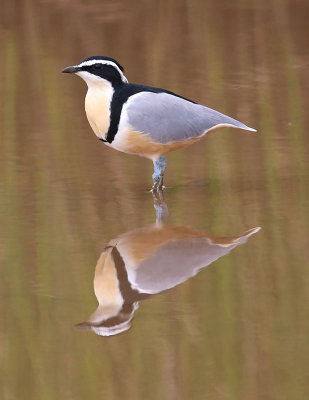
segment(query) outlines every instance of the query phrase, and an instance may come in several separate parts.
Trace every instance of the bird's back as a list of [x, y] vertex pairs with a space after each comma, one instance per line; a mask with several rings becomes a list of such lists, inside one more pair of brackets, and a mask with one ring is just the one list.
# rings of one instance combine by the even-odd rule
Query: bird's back
[[108, 139], [114, 138], [121, 118], [135, 131], [146, 135], [154, 142], [164, 145], [199, 138], [212, 129], [219, 127], [226, 126], [248, 130], [253, 130], [242, 123], [236, 120], [210, 108], [195, 103], [174, 93], [162, 89], [133, 84], [128, 84], [123, 86], [119, 91], [114, 93], [112, 104], [111, 126], [108, 135]]

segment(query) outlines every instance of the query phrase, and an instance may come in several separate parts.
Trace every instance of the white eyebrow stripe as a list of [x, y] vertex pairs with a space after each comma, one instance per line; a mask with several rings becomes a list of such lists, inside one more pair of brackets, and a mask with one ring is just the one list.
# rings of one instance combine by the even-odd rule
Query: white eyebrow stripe
[[110, 65], [117, 69], [118, 72], [120, 73], [122, 81], [128, 83], [128, 81], [126, 77], [125, 77], [123, 73], [120, 69], [114, 62], [107, 60], [102, 60], [95, 59], [91, 60], [85, 61], [75, 66], [77, 67], [90, 66], [96, 64], [101, 64]]

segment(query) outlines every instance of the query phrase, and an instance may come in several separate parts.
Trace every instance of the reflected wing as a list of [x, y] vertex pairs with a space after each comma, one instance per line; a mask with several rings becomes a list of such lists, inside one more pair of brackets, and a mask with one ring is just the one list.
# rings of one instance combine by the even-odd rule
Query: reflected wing
[[257, 232], [261, 228], [255, 228], [246, 232], [241, 236], [232, 238], [228, 241], [223, 239], [222, 244], [217, 240], [217, 244], [210, 238], [193, 238], [171, 239], [157, 248], [155, 252], [146, 259], [142, 261], [135, 271], [127, 270], [129, 280], [133, 288], [143, 293], [153, 294], [158, 293], [171, 288], [181, 283], [194, 276], [204, 267], [209, 265], [221, 257], [227, 254], [236, 247], [247, 242], [248, 238]]
[[226, 126], [255, 131], [242, 123], [210, 108], [194, 103], [169, 93], [164, 93], [143, 92], [132, 96], [129, 101], [126, 108], [128, 117], [128, 121], [134, 130], [147, 134], [155, 142], [163, 144], [181, 141], [188, 139], [197, 138], [201, 136], [210, 130], [222, 126]]

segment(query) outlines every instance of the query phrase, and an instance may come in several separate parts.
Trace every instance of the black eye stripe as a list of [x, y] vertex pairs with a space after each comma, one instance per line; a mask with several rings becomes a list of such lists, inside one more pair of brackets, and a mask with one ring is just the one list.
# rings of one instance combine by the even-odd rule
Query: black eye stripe
[[105, 63], [98, 62], [92, 63], [94, 64], [88, 65], [85, 61], [84, 66], [82, 63], [78, 69], [80, 71], [84, 71], [94, 76], [96, 76], [110, 82], [114, 87], [118, 86], [128, 81], [126, 79], [122, 73], [119, 69], [117, 65], [113, 65]]
[[117, 70], [114, 66], [106, 64], [98, 63], [93, 65], [88, 67], [88, 68], [96, 70]]
[[89, 71], [89, 72], [91, 71], [110, 70], [115, 70], [119, 72], [121, 74], [123, 70], [116, 65], [115, 66], [110, 64], [100, 63], [96, 63], [91, 65], [84, 64], [86, 65], [80, 65], [80, 70]]

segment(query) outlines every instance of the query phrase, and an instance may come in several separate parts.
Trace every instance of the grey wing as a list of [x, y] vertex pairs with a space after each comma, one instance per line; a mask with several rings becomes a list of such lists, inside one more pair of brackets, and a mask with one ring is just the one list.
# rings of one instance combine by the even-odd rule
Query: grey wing
[[159, 93], [147, 92], [143, 92], [132, 96], [129, 101], [126, 108], [129, 123], [133, 129], [143, 133], [148, 134], [153, 141], [164, 144], [171, 142], [182, 141], [188, 139], [200, 137], [208, 131], [220, 125], [234, 127], [247, 130], [255, 131], [255, 130], [232, 118], [210, 108], [197, 104], [191, 102], [184, 99], [165, 92]]
[[[196, 275], [202, 268], [207, 266], [221, 257], [227, 254], [234, 248], [241, 244], [246, 242], [250, 233], [242, 240], [237, 240], [230, 245], [224, 246], [213, 244], [209, 238], [203, 238], [171, 239], [160, 247], [148, 258], [141, 263], [136, 270], [134, 279], [131, 283], [132, 287], [142, 293], [155, 294], [171, 288], [179, 284]], [[128, 275], [130, 280], [130, 273]]]

